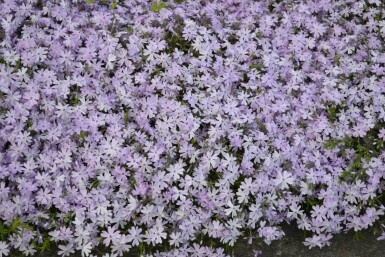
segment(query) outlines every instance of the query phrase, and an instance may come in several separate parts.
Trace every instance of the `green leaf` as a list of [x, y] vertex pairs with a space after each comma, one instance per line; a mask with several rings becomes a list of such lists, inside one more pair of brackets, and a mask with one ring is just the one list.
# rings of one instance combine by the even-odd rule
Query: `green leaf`
[[329, 121], [334, 122], [337, 116], [336, 113], [336, 108], [332, 106], [330, 108], [329, 106], [328, 113], [328, 117]]
[[44, 237], [43, 241], [41, 245], [39, 245], [35, 242], [32, 243], [35, 249], [40, 251], [40, 254], [44, 254], [43, 253], [51, 251], [51, 242], [48, 236], [44, 236]]
[[111, 11], [112, 10], [116, 9], [117, 5], [117, 0], [112, 0], [112, 3], [110, 9], [111, 7]]
[[313, 199], [308, 199], [307, 202], [311, 205], [309, 206], [313, 206], [319, 203], [318, 202], [318, 201]]
[[20, 227], [26, 230], [32, 230], [33, 229], [30, 225], [23, 223], [22, 224], [21, 222]]
[[154, 3], [153, 1], [150, 11], [154, 12], [159, 13], [160, 10], [167, 7], [167, 5], [162, 1], [155, 1]]
[[361, 231], [356, 231], [354, 236], [354, 240], [358, 240], [357, 241], [363, 238], [363, 235]]
[[91, 185], [92, 188], [96, 188], [100, 185], [100, 181], [96, 179]]
[[344, 178], [348, 178], [351, 173], [349, 170], [345, 170], [347, 171], [343, 171], [341, 174], [341, 177]]
[[22, 58], [19, 58], [14, 70], [14, 72], [18, 71], [22, 66], [21, 59]]
[[28, 119], [26, 122], [26, 124], [24, 128], [26, 130], [27, 130], [33, 125], [32, 120], [33, 119]]
[[87, 3], [90, 3], [92, 4], [96, 1], [94, 0], [86, 0]]
[[9, 229], [5, 226], [4, 225], [1, 221], [0, 223], [0, 236], [1, 240], [5, 240], [3, 239], [7, 238], [8, 234], [10, 233]]
[[124, 122], [126, 125], [129, 121], [128, 109], [127, 111], [126, 109], [124, 116]]
[[336, 54], [334, 58], [334, 60], [338, 66], [340, 64], [340, 60], [341, 56], [337, 54]]
[[75, 94], [70, 94], [69, 98], [68, 96], [68, 100], [67, 102], [69, 106], [76, 106], [80, 101], [79, 102], [79, 97]]
[[88, 131], [82, 131], [84, 130], [80, 131], [79, 136], [80, 139], [84, 140], [88, 135], [89, 134]]
[[375, 20], [377, 21], [381, 21], [382, 17], [381, 18], [382, 14], [381, 12], [377, 13], [375, 16]]
[[21, 223], [20, 218], [18, 217], [16, 217], [11, 223], [10, 229], [12, 233], [13, 232], [17, 231], [17, 229]]
[[250, 65], [250, 69], [254, 69], [258, 71], [262, 71], [263, 67], [264, 67], [263, 63], [256, 63], [258, 64], [254, 64]]
[[66, 223], [66, 224], [70, 222], [71, 222], [72, 218], [72, 212], [70, 212], [66, 214], [63, 218], [64, 223]]
[[324, 147], [327, 149], [331, 149], [329, 150], [335, 149], [338, 144], [338, 143], [342, 142], [342, 140], [333, 138], [324, 142]]

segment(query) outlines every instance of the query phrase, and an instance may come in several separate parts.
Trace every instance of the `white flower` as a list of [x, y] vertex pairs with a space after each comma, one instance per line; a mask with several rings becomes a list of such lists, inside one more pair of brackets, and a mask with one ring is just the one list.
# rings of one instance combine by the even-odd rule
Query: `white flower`
[[106, 66], [108, 69], [113, 69], [114, 66], [113, 61], [114, 63], [117, 59], [115, 55], [111, 54], [109, 54]]
[[244, 190], [240, 189], [239, 189], [236, 194], [237, 195], [237, 199], [239, 203], [248, 203], [248, 192], [247, 194]]
[[8, 256], [9, 251], [7, 243], [6, 243], [2, 241], [0, 241], [0, 257], [4, 256]]
[[128, 230], [129, 234], [127, 236], [127, 240], [132, 243], [133, 246], [136, 246], [140, 244], [142, 237], [141, 233], [142, 229], [137, 227], [133, 227]]
[[291, 174], [286, 171], [281, 172], [283, 173], [278, 173], [278, 174], [275, 180], [275, 185], [280, 185], [280, 188], [283, 189], [289, 188], [289, 185], [292, 185], [294, 183], [294, 179]]
[[173, 232], [170, 234], [170, 238], [171, 238], [169, 241], [170, 245], [175, 245], [177, 248], [182, 242], [181, 237], [181, 233], [179, 232]]
[[60, 255], [67, 256], [71, 254], [72, 253], [74, 253], [73, 244], [69, 243], [71, 244], [63, 245], [59, 245], [60, 250], [61, 249], [58, 253]]
[[287, 215], [288, 218], [298, 218], [298, 216], [303, 214], [303, 210], [300, 209], [302, 208], [298, 205], [293, 203], [290, 207], [290, 210]]
[[321, 237], [316, 235], [310, 238], [306, 238], [304, 243], [302, 243], [306, 246], [309, 246], [309, 250], [310, 249], [317, 246], [322, 247], [321, 238]]
[[90, 241], [89, 243], [85, 244], [82, 247], [81, 245], [81, 249], [82, 257], [87, 256], [89, 256], [91, 252], [92, 249], [92, 245]]
[[23, 250], [23, 254], [27, 255], [25, 256], [33, 255], [35, 255], [33, 254], [37, 251], [35, 250], [33, 245], [29, 245], [29, 246], [24, 249], [26, 250]]
[[178, 180], [181, 176], [183, 173], [185, 169], [183, 168], [187, 165], [181, 161], [183, 160], [179, 160], [179, 162], [172, 165], [168, 168], [167, 169], [167, 170], [172, 176], [174, 180]]
[[225, 212], [226, 216], [232, 215], [232, 217], [236, 216], [237, 212], [241, 211], [240, 210], [240, 207], [237, 205], [234, 206], [231, 201], [228, 201], [227, 206], [229, 207], [225, 209]]

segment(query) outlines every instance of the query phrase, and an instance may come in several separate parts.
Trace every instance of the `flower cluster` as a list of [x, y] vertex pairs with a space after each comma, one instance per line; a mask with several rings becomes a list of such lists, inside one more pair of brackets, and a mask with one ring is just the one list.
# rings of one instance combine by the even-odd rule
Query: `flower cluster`
[[384, 142], [385, 138], [385, 38], [384, 3], [379, 0], [308, 0], [304, 1], [252, 0], [217, 0], [211, 1], [177, 0], [163, 1], [155, 0], [97, 1], [69, 0], [3, 0], [0, 4], [0, 190], [0, 256], [7, 255], [14, 248], [29, 256], [56, 243], [59, 255], [66, 256], [80, 250], [83, 256], [92, 256], [99, 245], [108, 246], [113, 257], [131, 251], [158, 256], [225, 256], [238, 239], [250, 234], [268, 243], [285, 235], [279, 226], [283, 222], [294, 222], [309, 235], [303, 243], [311, 247], [328, 245], [334, 234], [351, 229], [358, 231], [373, 225], [384, 214], [385, 164]]

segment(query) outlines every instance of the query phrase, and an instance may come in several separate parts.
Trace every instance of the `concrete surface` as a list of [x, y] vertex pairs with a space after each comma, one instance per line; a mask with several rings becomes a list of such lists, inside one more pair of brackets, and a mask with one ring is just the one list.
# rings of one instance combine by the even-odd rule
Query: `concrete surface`
[[234, 256], [239, 257], [254, 257], [254, 250], [258, 249], [262, 250], [262, 254], [258, 255], [258, 257], [385, 257], [385, 241], [378, 241], [376, 236], [373, 233], [373, 228], [360, 232], [362, 232], [362, 238], [356, 240], [354, 231], [352, 231], [335, 235], [331, 241], [331, 245], [321, 249], [317, 248], [307, 249], [309, 248], [303, 245], [304, 237], [303, 232], [299, 230], [293, 225], [284, 225], [283, 229], [287, 235], [283, 239], [273, 242], [269, 245], [257, 243], [248, 246], [245, 242], [237, 246], [234, 253]]

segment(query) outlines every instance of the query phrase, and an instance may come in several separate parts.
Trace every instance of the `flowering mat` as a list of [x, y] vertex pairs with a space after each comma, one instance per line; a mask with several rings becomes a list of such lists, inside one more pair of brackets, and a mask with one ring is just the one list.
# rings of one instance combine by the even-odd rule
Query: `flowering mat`
[[[285, 236], [282, 224], [292, 222], [304, 235], [303, 244], [310, 248], [327, 246], [335, 234], [352, 230], [359, 239], [361, 230], [371, 228], [379, 239], [384, 239], [385, 169], [385, 67], [385, 2], [380, 0], [213, 0], [154, 0], [1, 0], [0, 8], [0, 256], [29, 256], [54, 250], [59, 256], [69, 256], [77, 252], [83, 256], [121, 256], [126, 253], [135, 253], [139, 256], [231, 256], [238, 240], [269, 243]], [[255, 257], [261, 250], [255, 249]]]

